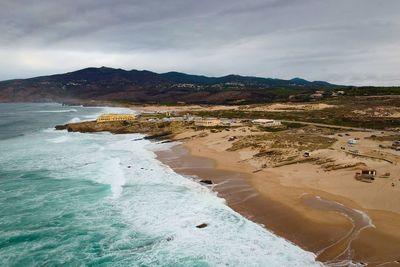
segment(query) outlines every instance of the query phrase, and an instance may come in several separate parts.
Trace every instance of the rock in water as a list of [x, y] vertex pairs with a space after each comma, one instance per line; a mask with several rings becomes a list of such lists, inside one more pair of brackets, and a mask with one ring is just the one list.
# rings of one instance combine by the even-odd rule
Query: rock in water
[[208, 224], [204, 223], [201, 224], [196, 226], [198, 228], [204, 228], [208, 226]]
[[56, 125], [55, 128], [57, 130], [63, 130], [67, 128], [67, 125]]
[[200, 180], [200, 183], [207, 184], [211, 185], [212, 184], [214, 183], [210, 180]]

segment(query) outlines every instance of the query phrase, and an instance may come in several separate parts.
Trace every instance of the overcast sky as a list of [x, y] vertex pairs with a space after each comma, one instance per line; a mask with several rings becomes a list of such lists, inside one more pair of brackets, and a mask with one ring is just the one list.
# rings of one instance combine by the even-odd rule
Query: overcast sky
[[361, 85], [400, 85], [400, 0], [394, 0], [103, 0], [0, 0], [0, 80], [66, 72], [90, 66], [105, 66], [129, 69], [146, 69], [158, 72], [176, 71], [217, 76], [237, 74], [289, 79], [297, 76], [311, 80], [324, 80], [335, 83]]

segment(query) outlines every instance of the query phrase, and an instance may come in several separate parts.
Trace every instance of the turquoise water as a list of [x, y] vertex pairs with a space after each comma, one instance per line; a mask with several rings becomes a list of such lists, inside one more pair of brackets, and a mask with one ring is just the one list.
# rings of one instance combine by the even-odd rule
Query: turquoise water
[[[313, 254], [306, 252], [249, 221], [227, 207], [224, 202], [208, 189], [176, 173], [155, 159], [154, 150], [169, 149], [166, 145], [151, 143], [146, 140], [137, 140], [141, 135], [136, 134], [124, 135], [71, 133], [53, 130], [54, 125], [74, 121], [93, 119], [98, 114], [105, 112], [128, 112], [122, 109], [102, 108], [64, 107], [58, 104], [0, 104], [0, 266], [226, 266], [309, 266], [318, 265]], [[208, 227], [201, 229], [194, 227], [201, 223], [208, 223]]]

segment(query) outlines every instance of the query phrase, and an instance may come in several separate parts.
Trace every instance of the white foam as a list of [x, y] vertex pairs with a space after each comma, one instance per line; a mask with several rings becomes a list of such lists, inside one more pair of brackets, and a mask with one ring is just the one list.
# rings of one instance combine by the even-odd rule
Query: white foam
[[326, 265], [330, 267], [362, 267], [366, 266], [366, 264], [355, 262], [351, 260], [345, 260], [341, 261], [335, 261], [327, 262]]
[[368, 226], [367, 224], [364, 228], [360, 229], [360, 231], [364, 229], [369, 227], [376, 228], [376, 227], [373, 223], [371, 218], [364, 212], [357, 209], [353, 209], [353, 210], [362, 215], [363, 219], [368, 222]]
[[137, 114], [138, 112], [132, 109], [119, 107], [101, 107], [102, 109], [101, 113], [108, 113], [125, 114]]
[[56, 131], [54, 127], [52, 128], [48, 128], [41, 130], [45, 133], [49, 133], [62, 132], [58, 130], [57, 129]]
[[77, 117], [72, 118], [69, 122], [68, 120], [68, 123], [76, 123], [81, 121], [81, 119]]
[[44, 110], [34, 111], [32, 112], [39, 113], [62, 113], [77, 112], [77, 110], [75, 109], [67, 109], [65, 110]]
[[96, 112], [91, 114], [82, 116], [82, 118], [90, 120], [96, 119], [99, 115], [107, 113], [124, 114], [138, 114], [138, 111], [133, 110], [128, 108], [114, 107], [90, 107], [88, 108], [96, 109]]
[[70, 140], [69, 136], [65, 135], [63, 136], [61, 136], [56, 138], [48, 139], [49, 142], [56, 143], [64, 143], [68, 141], [69, 140]]
[[[169, 167], [159, 162], [153, 151], [156, 147], [165, 149], [173, 144], [154, 144], [147, 140], [131, 141], [144, 136], [137, 134], [124, 135], [71, 133], [64, 131], [45, 130], [23, 138], [14, 146], [7, 147], [7, 156], [0, 159], [6, 161], [19, 160], [26, 170], [46, 170], [50, 177], [58, 179], [83, 179], [110, 185], [110, 197], [106, 199], [118, 210], [118, 215], [131, 229], [130, 234], [138, 233], [158, 241], [140, 252], [136, 262], [132, 262], [133, 265], [153, 266], [158, 265], [180, 265], [179, 259], [190, 259], [208, 266], [320, 266], [313, 253], [307, 252], [243, 217], [226, 205], [224, 199], [217, 197], [216, 193], [186, 177], [176, 173]], [[202, 223], [207, 223], [208, 227], [201, 229], [195, 228]], [[2, 166], [13, 166], [6, 163]]]
[[[172, 169], [156, 160], [154, 153], [148, 150], [150, 146], [153, 150], [155, 145], [151, 144], [146, 140], [131, 142], [132, 154], [132, 168], [128, 169], [126, 183], [123, 194], [118, 200], [125, 218], [132, 224], [134, 228], [149, 234], [168, 237], [173, 240], [165, 242], [153, 248], [157, 252], [142, 262], [144, 264], [150, 264], [160, 255], [165, 255], [165, 262], [173, 261], [173, 257], [183, 257], [204, 258], [205, 262], [212, 266], [228, 265], [233, 266], [317, 266], [322, 265], [315, 261], [315, 255], [305, 251], [298, 247], [266, 230], [260, 226], [246, 219], [226, 206], [224, 200], [217, 197], [215, 193], [206, 187], [175, 173]], [[202, 223], [207, 223], [208, 227], [200, 230], [194, 226]], [[164, 150], [166, 144], [160, 144]]]
[[98, 177], [95, 181], [108, 184], [112, 185], [111, 186], [112, 193], [114, 198], [118, 198], [121, 194], [123, 189], [123, 185], [125, 184], [125, 175], [122, 169], [122, 167], [120, 163], [121, 162], [119, 158], [111, 158], [104, 162], [101, 169], [99, 169]]

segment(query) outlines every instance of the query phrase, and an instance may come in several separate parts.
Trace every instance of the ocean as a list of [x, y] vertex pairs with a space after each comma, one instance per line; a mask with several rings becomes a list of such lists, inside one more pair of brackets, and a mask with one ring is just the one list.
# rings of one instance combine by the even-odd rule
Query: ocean
[[[197, 183], [190, 177], [185, 177], [176, 173], [170, 168], [157, 160], [154, 151], [168, 149], [171, 144], [161, 144], [142, 139], [143, 135], [137, 134], [115, 135], [107, 133], [85, 134], [54, 130], [54, 125], [93, 119], [99, 114], [111, 112], [118, 113], [134, 112], [123, 108], [63, 106], [55, 103], [37, 104], [18, 103], [14, 104], [0, 104], [0, 266], [306, 266], [320, 266], [312, 253], [307, 252], [238, 214], [226, 205], [224, 201], [208, 188]], [[203, 223], [209, 226], [200, 229], [195, 226]]]

